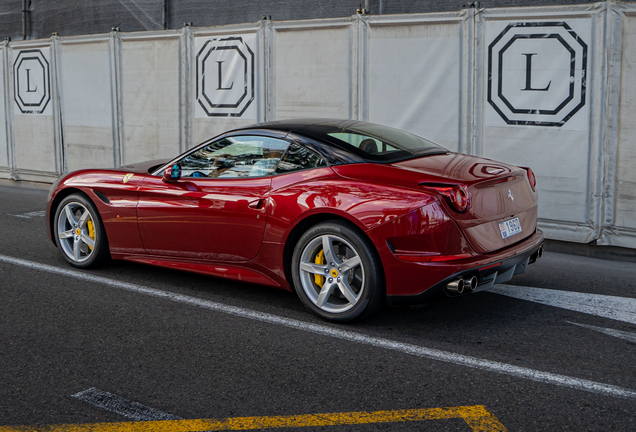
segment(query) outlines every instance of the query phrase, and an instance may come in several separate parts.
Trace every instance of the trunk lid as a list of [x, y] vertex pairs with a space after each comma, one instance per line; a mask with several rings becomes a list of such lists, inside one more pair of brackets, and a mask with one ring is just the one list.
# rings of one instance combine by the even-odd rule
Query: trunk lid
[[[475, 251], [479, 253], [488, 253], [518, 242], [530, 236], [536, 230], [537, 212], [537, 195], [530, 186], [525, 169], [468, 155], [452, 154], [439, 157], [421, 158], [394, 164], [394, 166], [414, 172], [446, 179], [446, 183], [461, 184], [467, 187], [469, 198], [469, 207], [465, 212], [459, 213], [444, 199], [444, 204], [449, 211], [450, 216], [454, 219]], [[517, 218], [522, 231], [504, 239], [499, 223]]]

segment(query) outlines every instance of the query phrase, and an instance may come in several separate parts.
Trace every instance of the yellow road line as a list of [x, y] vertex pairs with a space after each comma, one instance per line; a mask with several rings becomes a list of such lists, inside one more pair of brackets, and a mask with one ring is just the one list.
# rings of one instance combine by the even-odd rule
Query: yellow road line
[[163, 432], [231, 431], [244, 430], [350, 425], [377, 423], [417, 422], [416, 421], [462, 418], [474, 432], [503, 432], [508, 431], [493, 414], [487, 411], [485, 406], [464, 406], [457, 407], [385, 411], [298, 415], [284, 416], [240, 417], [221, 419], [196, 419], [107, 423], [19, 426], [0, 426], [0, 432]]

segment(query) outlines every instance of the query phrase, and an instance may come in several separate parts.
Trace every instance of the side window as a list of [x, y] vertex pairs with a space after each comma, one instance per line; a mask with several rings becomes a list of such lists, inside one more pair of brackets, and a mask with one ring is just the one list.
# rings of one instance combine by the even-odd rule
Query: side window
[[387, 152], [388, 151], [397, 151], [398, 149], [386, 143], [375, 138], [357, 133], [345, 132], [338, 132], [334, 133], [330, 133], [329, 135], [356, 147], [365, 152], [370, 154]]
[[327, 166], [327, 163], [322, 158], [312, 151], [300, 146], [296, 144], [291, 144], [288, 151], [281, 162], [279, 164], [276, 170], [277, 174]]
[[182, 177], [221, 178], [258, 177], [271, 175], [289, 145], [286, 141], [274, 138], [257, 136], [234, 136], [220, 139], [188, 155], [179, 161], [182, 169]]

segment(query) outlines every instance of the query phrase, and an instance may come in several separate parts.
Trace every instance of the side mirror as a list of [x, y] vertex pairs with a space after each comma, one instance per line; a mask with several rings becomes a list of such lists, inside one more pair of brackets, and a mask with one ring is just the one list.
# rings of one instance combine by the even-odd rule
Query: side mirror
[[165, 169], [163, 173], [163, 181], [168, 182], [174, 182], [178, 181], [181, 177], [181, 168], [179, 164], [174, 164], [174, 165]]

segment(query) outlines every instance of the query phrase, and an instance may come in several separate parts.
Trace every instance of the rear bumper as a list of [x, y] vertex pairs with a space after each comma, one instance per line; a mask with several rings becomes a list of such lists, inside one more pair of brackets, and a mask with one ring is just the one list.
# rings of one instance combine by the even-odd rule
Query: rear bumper
[[[523, 273], [529, 264], [535, 261], [544, 239], [542, 231], [537, 229], [535, 233], [521, 242], [502, 250], [486, 254], [476, 255], [468, 259], [444, 263], [404, 263], [403, 270], [409, 274], [410, 285], [404, 294], [387, 292], [387, 304], [391, 306], [422, 303], [435, 297], [448, 296], [455, 296], [444, 288], [447, 284], [459, 278], [466, 279], [476, 275], [478, 279], [477, 287], [473, 292], [483, 291], [489, 289], [495, 284], [508, 282], [514, 275]], [[431, 274], [436, 274], [438, 280], [431, 283]], [[430, 286], [421, 286], [417, 281], [425, 281]]]

